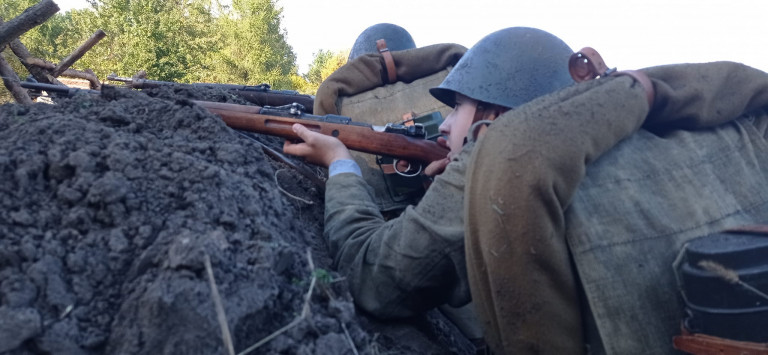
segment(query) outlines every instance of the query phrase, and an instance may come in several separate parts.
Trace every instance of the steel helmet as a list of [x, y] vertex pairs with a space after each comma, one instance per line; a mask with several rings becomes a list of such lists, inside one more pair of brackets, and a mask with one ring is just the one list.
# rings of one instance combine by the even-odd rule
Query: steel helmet
[[376, 41], [384, 38], [390, 51], [396, 51], [416, 48], [415, 44], [410, 34], [403, 28], [397, 25], [386, 23], [381, 23], [369, 27], [362, 32], [356, 40], [350, 52], [348, 60], [350, 61], [362, 55], [369, 53], [377, 53]]
[[517, 107], [538, 97], [561, 89], [574, 83], [568, 68], [569, 58], [573, 53], [569, 46], [556, 36], [539, 29], [523, 27], [511, 27], [489, 34], [467, 51], [438, 87], [430, 89], [430, 93], [437, 99], [451, 107], [455, 106], [455, 93], [460, 93], [473, 99], [510, 108]]

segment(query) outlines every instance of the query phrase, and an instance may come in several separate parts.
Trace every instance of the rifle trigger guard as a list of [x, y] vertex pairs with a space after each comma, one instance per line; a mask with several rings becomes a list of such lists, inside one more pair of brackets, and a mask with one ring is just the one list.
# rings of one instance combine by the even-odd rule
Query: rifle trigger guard
[[414, 177], [421, 173], [422, 169], [422, 167], [423, 166], [419, 165], [419, 170], [412, 174], [406, 174], [405, 172], [410, 171], [411, 167], [410, 161], [408, 167], [404, 172], [399, 171], [397, 167], [397, 163], [401, 160], [397, 159], [394, 159], [393, 163], [392, 163], [394, 171], [399, 175], [406, 177]]

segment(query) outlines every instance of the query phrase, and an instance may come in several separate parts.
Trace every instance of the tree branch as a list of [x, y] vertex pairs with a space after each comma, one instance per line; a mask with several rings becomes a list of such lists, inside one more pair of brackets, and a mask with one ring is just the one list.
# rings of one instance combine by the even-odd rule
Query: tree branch
[[54, 77], [58, 77], [68, 68], [78, 60], [89, 50], [102, 39], [107, 35], [103, 30], [99, 29], [87, 40], [79, 47], [57, 65], [53, 70], [51, 74]]
[[59, 11], [59, 7], [51, 0], [42, 0], [37, 4], [28, 8], [20, 15], [3, 24], [0, 24], [0, 48], [4, 48], [9, 43], [31, 29], [45, 22], [52, 16]]
[[4, 53], [0, 52], [0, 75], [5, 86], [10, 92], [18, 103], [25, 104], [32, 104], [32, 101], [27, 92], [19, 85], [18, 78], [16, 74], [5, 59]]

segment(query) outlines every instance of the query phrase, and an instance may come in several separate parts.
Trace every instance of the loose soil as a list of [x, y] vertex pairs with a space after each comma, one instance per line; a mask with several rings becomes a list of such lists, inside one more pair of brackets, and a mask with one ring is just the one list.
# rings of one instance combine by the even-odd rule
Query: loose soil
[[[281, 152], [281, 140], [259, 135], [244, 136], [187, 99], [247, 103], [228, 93], [165, 88], [152, 91], [108, 90], [101, 96], [82, 94], [69, 99], [57, 99], [55, 105], [39, 103], [29, 106], [10, 104], [0, 106], [0, 354], [226, 354], [204, 260], [209, 257], [236, 352], [242, 351], [297, 319], [306, 303], [310, 309], [305, 318], [252, 352], [259, 354], [471, 354], [475, 348], [436, 312], [402, 322], [386, 323], [369, 318], [354, 307], [342, 276], [333, 272], [322, 236], [323, 189], [294, 168], [264, 155], [262, 144]], [[296, 161], [299, 165], [323, 178], [325, 171]], [[305, 297], [314, 277], [315, 284], [308, 302]]]

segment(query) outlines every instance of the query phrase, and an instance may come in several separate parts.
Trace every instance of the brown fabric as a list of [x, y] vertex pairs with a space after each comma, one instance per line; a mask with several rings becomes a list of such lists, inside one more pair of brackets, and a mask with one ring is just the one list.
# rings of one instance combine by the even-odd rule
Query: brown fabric
[[[319, 87], [315, 98], [314, 111], [315, 115], [338, 114], [337, 99], [342, 96], [351, 96], [386, 84], [386, 66], [381, 55], [377, 53], [369, 53], [361, 56], [346, 64], [328, 77]], [[437, 44], [429, 46], [400, 51], [391, 52], [396, 67], [397, 79], [406, 83], [430, 75], [455, 64], [466, 51], [466, 47], [456, 44]]]
[[650, 114], [644, 90], [630, 77], [611, 77], [584, 83], [536, 100], [500, 117], [477, 144], [468, 165], [465, 197], [467, 270], [474, 302], [486, 329], [486, 338], [495, 352], [520, 354], [533, 353], [558, 354], [574, 354], [583, 352], [583, 334], [576, 280], [565, 235], [564, 213], [589, 164], [644, 124], [655, 128], [674, 127], [698, 128], [714, 126], [735, 118], [744, 112], [768, 105], [768, 74], [736, 63], [719, 62], [715, 63], [663, 66], [644, 70], [652, 80], [656, 91], [654, 108]]
[[644, 69], [654, 83], [655, 94], [654, 107], [644, 125], [649, 128], [658, 127], [690, 129], [715, 126], [731, 120], [744, 112], [751, 112], [765, 105], [768, 100], [768, 88], [765, 84], [766, 73], [742, 64], [730, 62], [714, 62], [705, 64], [669, 65]]
[[655, 95], [653, 85], [650, 79], [644, 72], [637, 70], [626, 70], [622, 71], [614, 72], [611, 76], [620, 76], [624, 75], [632, 77], [636, 82], [642, 86], [646, 94], [646, 98], [649, 106], [653, 106], [653, 102]]

